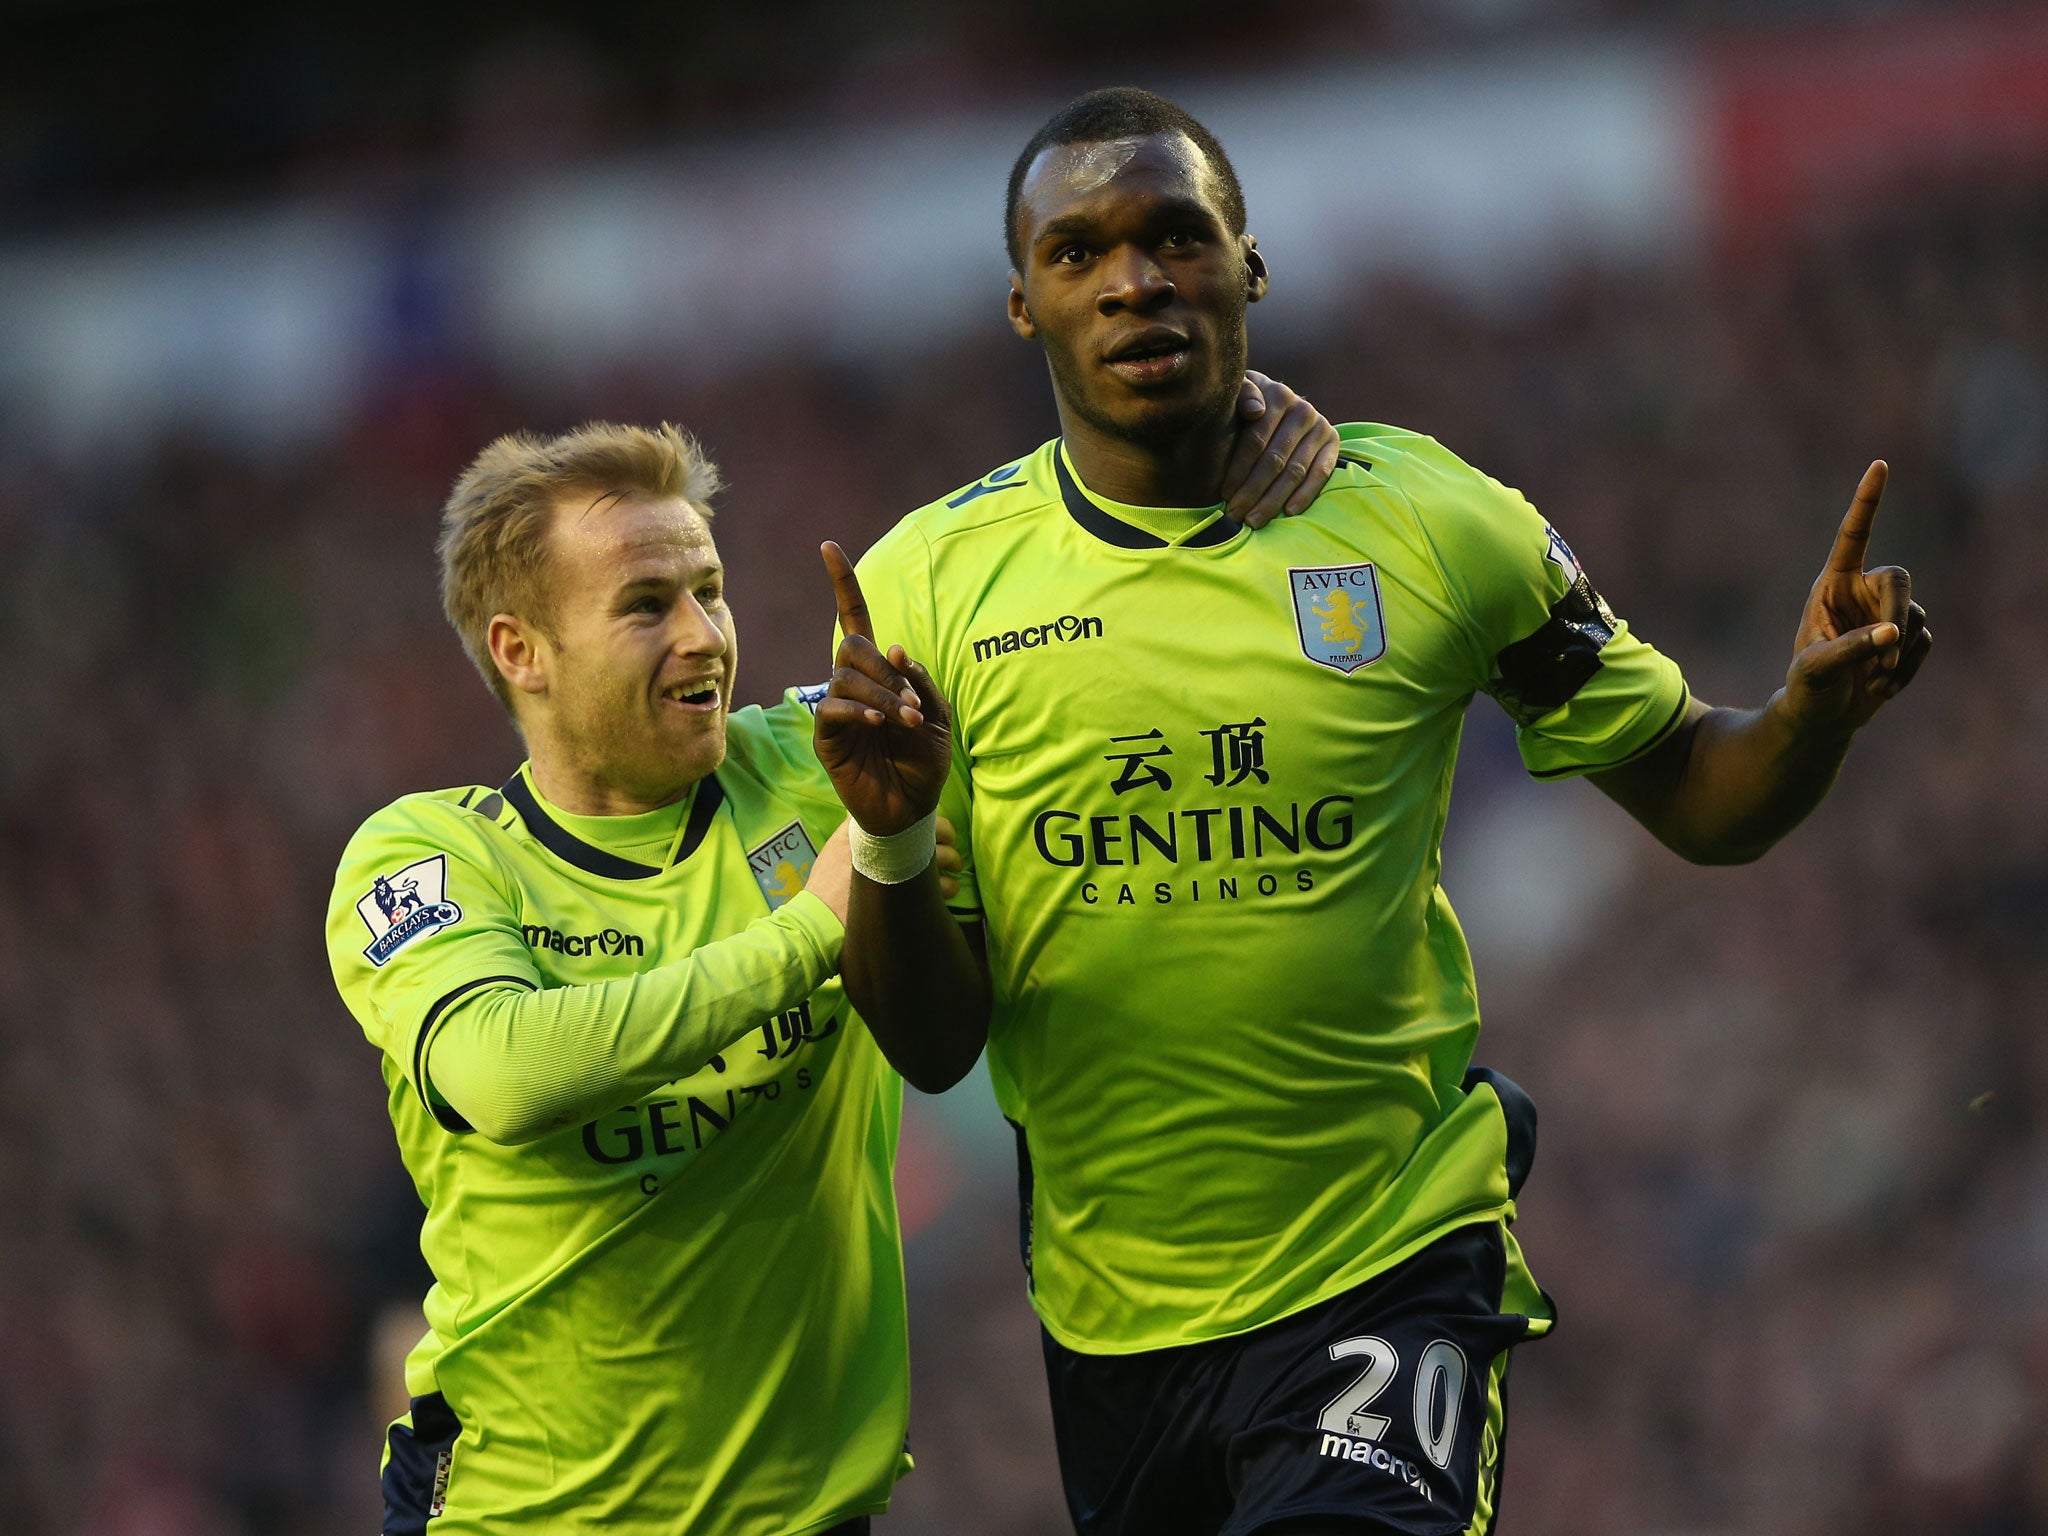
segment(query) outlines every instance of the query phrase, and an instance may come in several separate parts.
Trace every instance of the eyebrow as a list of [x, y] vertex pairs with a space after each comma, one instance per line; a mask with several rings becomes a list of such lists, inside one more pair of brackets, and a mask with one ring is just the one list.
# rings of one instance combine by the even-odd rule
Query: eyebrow
[[[622, 583], [616, 591], [621, 595], [645, 588], [663, 588], [678, 585], [675, 576], [669, 573], [649, 573], [634, 577]], [[721, 562], [713, 561], [698, 567], [692, 574], [693, 584], [709, 579], [722, 579], [725, 569]]]
[[[1171, 196], [1157, 199], [1146, 215], [1153, 219], [1193, 218], [1220, 224], [1216, 211], [1197, 199], [1180, 196]], [[1051, 219], [1041, 229], [1033, 240], [1034, 246], [1051, 239], [1082, 235], [1093, 232], [1101, 221], [1100, 217], [1081, 213], [1069, 213]]]

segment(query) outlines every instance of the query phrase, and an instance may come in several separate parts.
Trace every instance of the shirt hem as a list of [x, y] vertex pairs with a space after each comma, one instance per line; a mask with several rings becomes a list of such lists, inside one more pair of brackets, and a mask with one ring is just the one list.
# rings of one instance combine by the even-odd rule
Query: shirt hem
[[1339, 1269], [1320, 1285], [1278, 1308], [1243, 1321], [1211, 1329], [1191, 1329], [1169, 1336], [1114, 1342], [1088, 1339], [1063, 1328], [1047, 1315], [1033, 1293], [1034, 1307], [1046, 1332], [1061, 1346], [1081, 1354], [1105, 1356], [1133, 1355], [1200, 1344], [1247, 1334], [1279, 1322], [1363, 1284], [1414, 1255], [1433, 1242], [1458, 1229], [1490, 1220], [1506, 1221], [1514, 1208], [1512, 1200], [1473, 1208], [1436, 1222], [1385, 1256]]

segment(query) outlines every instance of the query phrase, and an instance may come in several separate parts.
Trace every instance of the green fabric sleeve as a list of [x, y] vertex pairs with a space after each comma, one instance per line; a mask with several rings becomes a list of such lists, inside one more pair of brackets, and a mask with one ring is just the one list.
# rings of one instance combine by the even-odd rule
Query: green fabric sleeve
[[814, 748], [815, 701], [822, 696], [824, 685], [813, 688], [788, 688], [780, 701], [770, 706], [739, 712], [732, 717], [738, 729], [746, 731], [748, 747], [765, 782], [771, 783], [777, 793], [797, 803], [808, 820], [823, 823], [827, 836], [847, 815]]
[[370, 1041], [386, 1054], [426, 1107], [432, 1108], [421, 1067], [424, 1034], [437, 1017], [461, 995], [484, 985], [536, 989], [542, 981], [522, 932], [517, 877], [492, 844], [501, 835], [484, 818], [436, 794], [405, 797], [372, 816], [350, 841], [339, 866], [327, 923], [328, 950], [339, 989]]
[[1521, 493], [1476, 470], [1428, 437], [1390, 434], [1387, 438], [1346, 437], [1344, 450], [1378, 460], [1380, 472], [1400, 489], [1414, 509], [1471, 639], [1475, 687], [1493, 697], [1515, 722], [1524, 765], [1535, 778], [1558, 777], [1615, 766], [1651, 748], [1681, 722], [1688, 694], [1678, 666], [1633, 632], [1602, 600], [1565, 540]]
[[445, 1107], [489, 1141], [514, 1145], [597, 1115], [701, 1069], [712, 1057], [760, 1026], [763, 1019], [797, 1005], [829, 977], [837, 965], [844, 930], [824, 900], [806, 891], [736, 935], [702, 946], [685, 958], [633, 976], [593, 984], [537, 990], [503, 979], [472, 988], [428, 1023], [421, 1047], [423, 1085], [446, 1125]]

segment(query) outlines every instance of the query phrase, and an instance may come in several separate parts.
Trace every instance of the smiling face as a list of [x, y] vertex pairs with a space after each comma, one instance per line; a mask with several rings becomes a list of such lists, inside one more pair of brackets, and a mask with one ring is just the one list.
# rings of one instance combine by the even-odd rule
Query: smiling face
[[1035, 157], [1020, 189], [1016, 227], [1024, 266], [1012, 275], [1010, 318], [1019, 335], [1043, 343], [1063, 415], [1110, 437], [1151, 447], [1164, 447], [1193, 430], [1227, 430], [1246, 359], [1245, 307], [1266, 291], [1265, 266], [1249, 238], [1230, 229], [1218, 178], [1198, 146], [1178, 132], [1051, 146]]
[[736, 630], [724, 596], [723, 571], [706, 519], [683, 498], [570, 499], [558, 504], [550, 534], [548, 634], [507, 619], [527, 637], [523, 667], [505, 669], [523, 701], [519, 711], [543, 793], [570, 811], [620, 814], [672, 803], [722, 763], [737, 656]]

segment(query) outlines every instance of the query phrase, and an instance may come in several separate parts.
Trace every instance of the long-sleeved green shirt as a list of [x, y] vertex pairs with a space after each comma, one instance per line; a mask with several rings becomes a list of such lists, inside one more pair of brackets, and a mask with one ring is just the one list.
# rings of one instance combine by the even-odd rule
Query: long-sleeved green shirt
[[902, 1469], [908, 1386], [901, 1260], [891, 1179], [901, 1089], [835, 980], [841, 924], [802, 882], [842, 813], [810, 749], [811, 712], [795, 694], [775, 708], [732, 715], [727, 762], [680, 806], [638, 817], [579, 818], [545, 804], [524, 768], [497, 791], [476, 787], [406, 797], [369, 819], [344, 854], [328, 919], [329, 951], [341, 993], [382, 1059], [398, 1146], [428, 1208], [421, 1245], [436, 1278], [425, 1305], [428, 1332], [407, 1363], [416, 1412], [393, 1431], [393, 1456], [409, 1455], [446, 1410], [459, 1430], [433, 1473], [437, 1533], [583, 1528], [789, 1536], [883, 1509]]

